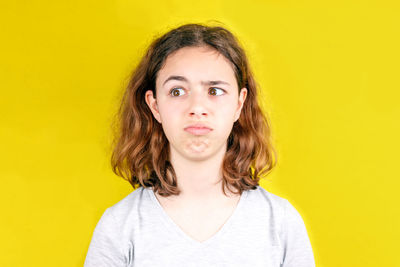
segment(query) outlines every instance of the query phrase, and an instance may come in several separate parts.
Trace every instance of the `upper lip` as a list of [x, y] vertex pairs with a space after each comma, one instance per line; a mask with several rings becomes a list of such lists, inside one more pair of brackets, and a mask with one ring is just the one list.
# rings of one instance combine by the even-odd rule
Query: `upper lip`
[[196, 123], [194, 124], [189, 125], [184, 128], [185, 129], [192, 127], [197, 128], [207, 128], [212, 130], [213, 129], [205, 124], [201, 123]]

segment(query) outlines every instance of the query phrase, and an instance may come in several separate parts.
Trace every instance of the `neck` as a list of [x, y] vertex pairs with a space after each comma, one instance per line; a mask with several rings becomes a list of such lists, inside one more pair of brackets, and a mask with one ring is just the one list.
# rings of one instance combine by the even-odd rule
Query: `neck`
[[200, 160], [196, 161], [183, 157], [171, 148], [171, 163], [177, 176], [178, 186], [181, 191], [180, 198], [196, 200], [212, 199], [224, 197], [221, 186], [222, 180], [222, 164], [226, 151], [226, 146], [223, 146], [219, 151], [212, 156], [204, 160]]

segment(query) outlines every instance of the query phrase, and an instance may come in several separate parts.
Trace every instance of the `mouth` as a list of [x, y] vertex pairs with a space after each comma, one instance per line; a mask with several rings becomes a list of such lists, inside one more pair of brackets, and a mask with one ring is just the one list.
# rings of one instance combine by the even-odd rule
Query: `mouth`
[[202, 125], [192, 125], [185, 128], [184, 129], [185, 131], [194, 135], [203, 135], [207, 134], [213, 130], [213, 129], [210, 128], [206, 126]]

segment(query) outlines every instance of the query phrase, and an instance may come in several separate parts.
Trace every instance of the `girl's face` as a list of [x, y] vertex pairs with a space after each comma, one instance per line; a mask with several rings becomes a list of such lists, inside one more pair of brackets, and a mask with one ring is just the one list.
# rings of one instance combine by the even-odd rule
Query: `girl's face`
[[247, 92], [247, 88], [242, 88], [239, 95], [237, 83], [230, 61], [214, 49], [205, 47], [183, 47], [168, 56], [163, 67], [159, 70], [156, 80], [156, 99], [154, 99], [151, 89], [146, 92], [145, 98], [156, 120], [161, 124], [169, 143], [172, 156], [179, 154], [180, 156], [193, 161], [206, 160], [219, 153], [225, 153], [228, 137], [231, 132], [234, 123], [239, 117]]

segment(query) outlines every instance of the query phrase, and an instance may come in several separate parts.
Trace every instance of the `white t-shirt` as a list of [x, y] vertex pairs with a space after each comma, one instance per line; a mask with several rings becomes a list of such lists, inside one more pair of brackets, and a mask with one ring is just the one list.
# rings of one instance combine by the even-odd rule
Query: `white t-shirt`
[[314, 267], [315, 263], [312, 249], [305, 225], [299, 213], [287, 200], [269, 192], [257, 185], [257, 189], [244, 191], [233, 213], [219, 231], [206, 241], [200, 242], [187, 235], [167, 214], [157, 199], [152, 189], [140, 187], [112, 206], [106, 209], [95, 228], [85, 261], [84, 266], [89, 267], [115, 266], [144, 267], [181, 267], [218, 267], [246, 266], [253, 267]]

